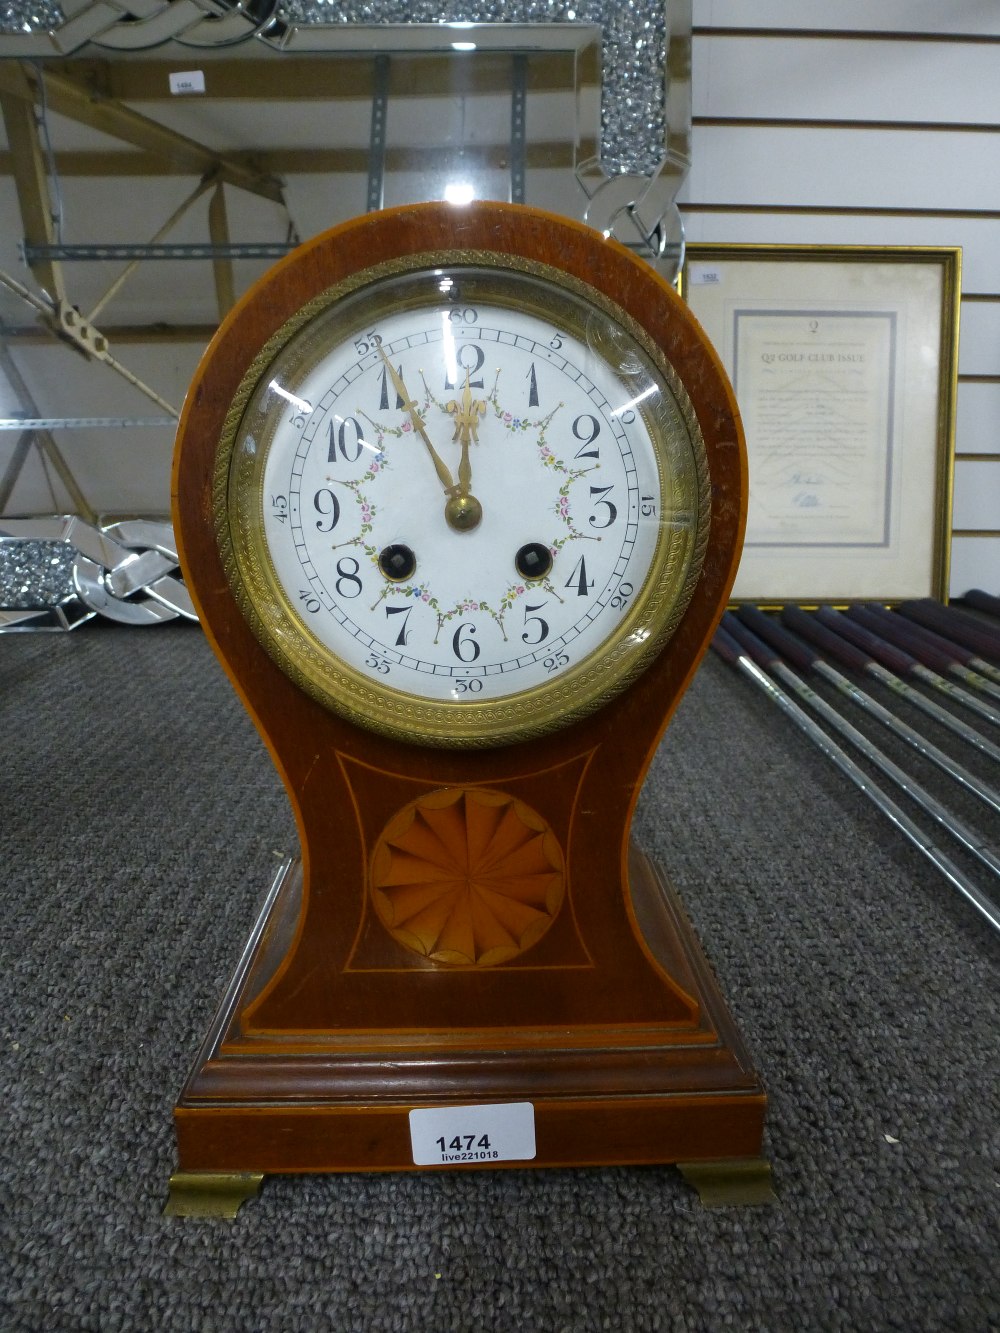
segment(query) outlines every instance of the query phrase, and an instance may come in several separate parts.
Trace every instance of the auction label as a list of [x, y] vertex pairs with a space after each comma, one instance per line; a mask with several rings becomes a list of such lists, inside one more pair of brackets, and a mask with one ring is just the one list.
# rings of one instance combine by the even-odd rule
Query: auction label
[[413, 1163], [417, 1165], [489, 1164], [504, 1161], [533, 1160], [536, 1152], [533, 1104], [523, 1103], [456, 1106], [410, 1110], [409, 1117]]
[[717, 266], [691, 262], [688, 268], [688, 277], [689, 285], [694, 286], [708, 285], [715, 286], [723, 285], [723, 273]]
[[203, 71], [199, 70], [194, 71], [174, 72], [169, 73], [169, 88], [172, 95], [204, 94], [206, 90], [205, 76]]

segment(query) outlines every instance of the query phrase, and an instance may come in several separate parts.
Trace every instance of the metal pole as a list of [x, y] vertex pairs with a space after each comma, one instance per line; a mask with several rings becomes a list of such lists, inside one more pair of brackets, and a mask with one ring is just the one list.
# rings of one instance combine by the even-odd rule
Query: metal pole
[[[107, 348], [106, 342], [102, 339], [103, 346], [99, 349], [93, 345], [87, 354], [107, 365], [139, 391], [148, 397], [175, 419], [179, 418], [180, 412], [119, 362]], [[8, 288], [45, 316], [50, 328], [56, 333], [57, 311], [8, 274], [0, 270], [0, 284]]]
[[[822, 658], [818, 652], [796, 634], [790, 632], [772, 618], [750, 607], [742, 607], [739, 618], [797, 668], [818, 673], [844, 695], [993, 809], [1000, 814], [1000, 793], [994, 790], [880, 703], [860, 689]], [[784, 622], [852, 669], [863, 669], [864, 654], [817, 623], [803, 611], [789, 607], [781, 614]]]
[[1000, 910], [920, 828], [883, 789], [873, 782], [826, 733], [755, 664], [735, 639], [721, 628], [713, 639], [712, 648], [725, 660], [738, 669], [771, 699], [799, 729], [896, 827], [919, 852], [926, 857], [983, 916], [994, 929], [1000, 931]]
[[374, 57], [370, 131], [368, 176], [366, 210], [370, 212], [381, 210], [384, 205], [384, 182], [386, 162], [386, 137], [389, 91], [390, 57], [384, 53]]
[[945, 644], [952, 657], [996, 681], [1000, 681], [1000, 670], [984, 659], [983, 655], [1000, 660], [1000, 632], [953, 609], [926, 599], [921, 601], [903, 603], [898, 611], [919, 634]]
[[[152, 244], [160, 241], [210, 186], [212, 182], [208, 179], [203, 179], [193, 190], [152, 238]], [[130, 262], [96, 303], [87, 318], [87, 323], [93, 323], [101, 311], [118, 291], [138, 266], [140, 260], [136, 258]]]
[[980, 589], [970, 589], [964, 595], [964, 599], [970, 606], [995, 618], [1000, 619], [1000, 597], [992, 595]]
[[907, 645], [925, 666], [936, 671], [950, 674], [979, 691], [1000, 698], [1000, 685], [994, 683], [981, 673], [980, 666], [989, 672], [993, 669], [968, 649], [917, 623], [889, 612], [877, 605], [871, 605], [867, 609], [887, 626], [887, 631], [895, 634], [899, 643]]
[[[867, 670], [873, 677], [929, 715], [977, 749], [1000, 762], [1000, 749], [963, 721], [900, 679], [893, 672], [901, 672], [923, 678], [916, 674], [923, 669], [912, 656], [856, 621], [830, 607], [821, 607], [816, 614], [821, 623], [871, 654], [872, 660]], [[944, 694], [949, 694], [954, 687], [948, 682], [941, 682]]]
[[[852, 606], [847, 613], [849, 617], [900, 646], [919, 660], [912, 672], [915, 676], [990, 722], [1000, 725], [1000, 714], [981, 701], [943, 677], [920, 659], [926, 657], [928, 662], [932, 659], [925, 643], [903, 619], [883, 608], [869, 605], [865, 606]], [[937, 665], [948, 669], [938, 656]]]
[[776, 653], [742, 625], [730, 612], [723, 619], [723, 626], [754, 655], [759, 664], [767, 668], [803, 699], [886, 776], [903, 790], [930, 816], [995, 874], [1000, 876], [1000, 859], [982, 840], [979, 834], [969, 828], [842, 716], [783, 663]]
[[527, 54], [522, 52], [515, 52], [512, 57], [511, 84], [510, 163], [510, 201], [524, 204], [526, 197], [526, 112], [527, 90]]

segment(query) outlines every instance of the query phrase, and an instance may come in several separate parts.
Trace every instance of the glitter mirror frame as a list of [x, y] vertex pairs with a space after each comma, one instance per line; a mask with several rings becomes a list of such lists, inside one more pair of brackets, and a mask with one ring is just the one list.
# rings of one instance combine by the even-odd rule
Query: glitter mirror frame
[[[415, 3], [398, 0], [249, 0], [0, 0], [0, 61], [124, 55], [155, 48], [158, 56], [198, 57], [264, 48], [273, 53], [387, 54], [463, 50], [506, 53], [574, 50], [584, 86], [577, 87], [578, 119], [573, 171], [579, 190], [579, 218], [630, 247], [671, 280], [683, 264], [683, 229], [675, 200], [690, 165], [692, 0], [541, 0]], [[132, 549], [120, 541], [129, 521], [100, 522], [89, 516], [0, 517], [0, 630], [70, 629], [96, 614], [145, 625], [188, 615], [169, 563], [168, 543], [150, 538], [144, 528]], [[156, 577], [130, 586], [122, 566], [141, 568], [144, 561]], [[93, 547], [114, 546], [110, 564], [92, 563]], [[587, 83], [588, 60], [601, 66], [596, 85]]]

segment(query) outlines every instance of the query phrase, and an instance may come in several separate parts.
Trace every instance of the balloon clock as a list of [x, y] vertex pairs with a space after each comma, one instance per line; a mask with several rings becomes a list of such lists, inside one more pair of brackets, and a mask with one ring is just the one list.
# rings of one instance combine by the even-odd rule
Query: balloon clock
[[630, 841], [631, 816], [646, 767], [721, 615], [736, 570], [746, 512], [745, 450], [733, 395], [713, 350], [683, 303], [643, 260], [589, 228], [520, 205], [420, 205], [371, 214], [321, 235], [276, 265], [230, 314], [205, 355], [186, 400], [175, 457], [175, 524], [185, 575], [207, 635], [269, 747], [296, 813], [302, 852], [277, 879], [175, 1112], [180, 1160], [173, 1201], [263, 1173], [679, 1161], [697, 1178], [735, 1161], [759, 1182], [765, 1096], [669, 882]]

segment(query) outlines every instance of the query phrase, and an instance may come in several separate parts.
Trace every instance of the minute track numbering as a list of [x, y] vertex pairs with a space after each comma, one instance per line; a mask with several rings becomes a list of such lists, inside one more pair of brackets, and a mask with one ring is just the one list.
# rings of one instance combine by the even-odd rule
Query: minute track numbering
[[[400, 691], [458, 701], [505, 697], [562, 674], [612, 634], [645, 580], [655, 551], [662, 507], [659, 464], [633, 387], [568, 331], [531, 314], [480, 303], [391, 314], [317, 361], [290, 391], [273, 379], [263, 409], [282, 413], [272, 432], [265, 473], [265, 530], [276, 573], [302, 624], [351, 666]], [[518, 564], [526, 550], [545, 573], [532, 579]], [[469, 529], [456, 525], [473, 503], [482, 510]]]

